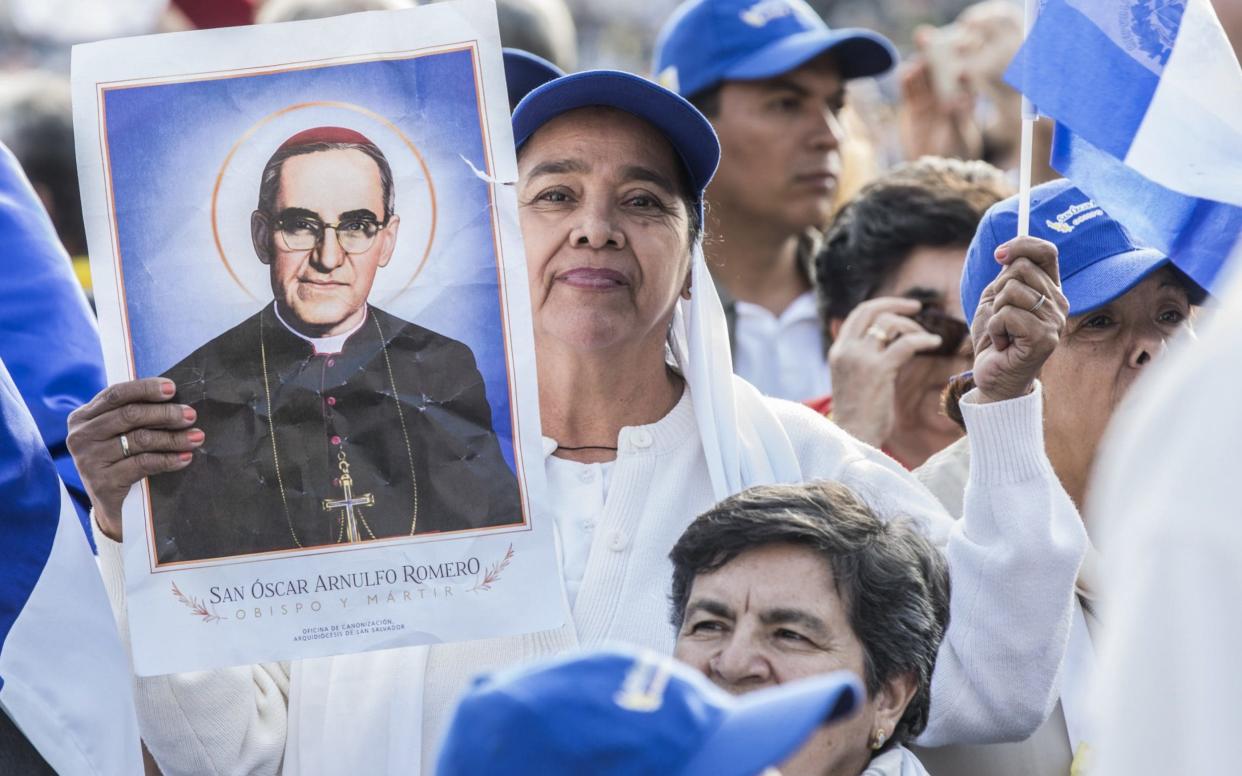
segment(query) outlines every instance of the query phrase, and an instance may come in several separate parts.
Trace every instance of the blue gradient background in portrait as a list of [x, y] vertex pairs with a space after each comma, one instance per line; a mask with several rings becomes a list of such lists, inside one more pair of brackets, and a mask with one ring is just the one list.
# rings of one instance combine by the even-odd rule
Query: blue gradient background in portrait
[[[272, 297], [266, 271], [249, 244], [249, 214], [256, 204], [261, 167], [280, 142], [302, 128], [338, 122], [363, 132], [379, 145], [394, 167], [399, 238], [391, 263], [379, 271], [370, 301], [381, 309], [468, 344], [485, 381], [495, 427], [506, 461], [513, 467], [512, 425], [488, 184], [470, 166], [487, 170], [471, 51], [460, 50], [400, 60], [335, 65], [282, 72], [114, 89], [105, 94], [106, 135], [128, 320], [138, 378], [161, 374], [201, 345], [257, 312]], [[427, 245], [427, 184], [420, 170], [406, 175], [397, 166], [414, 169], [413, 156], [391, 131], [386, 137], [360, 113], [340, 110], [298, 110], [264, 124], [274, 114], [299, 103], [337, 101], [372, 111], [395, 125], [421, 153], [434, 185], [439, 210], [427, 265], [408, 289], [395, 296], [413, 272]], [[217, 216], [229, 261], [245, 279], [249, 295], [228, 275], [212, 233], [212, 192], [231, 148], [258, 124], [267, 127], [240, 145], [225, 176], [242, 195], [227, 197], [228, 185], [222, 186]]]

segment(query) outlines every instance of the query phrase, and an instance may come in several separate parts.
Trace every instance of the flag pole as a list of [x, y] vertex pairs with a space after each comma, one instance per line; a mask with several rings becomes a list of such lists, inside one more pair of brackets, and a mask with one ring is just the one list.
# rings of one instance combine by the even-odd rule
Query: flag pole
[[[1029, 236], [1030, 194], [1032, 171], [1033, 143], [1034, 124], [1038, 119], [1038, 114], [1034, 106], [1024, 94], [1021, 99], [1021, 127], [1019, 181], [1018, 236]], [[1024, 39], [1028, 36], [1037, 14], [1038, 0], [1025, 0]]]

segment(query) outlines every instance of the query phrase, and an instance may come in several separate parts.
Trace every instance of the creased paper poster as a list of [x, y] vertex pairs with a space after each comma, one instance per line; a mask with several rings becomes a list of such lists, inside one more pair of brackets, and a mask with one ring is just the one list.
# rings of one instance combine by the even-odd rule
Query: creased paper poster
[[516, 172], [495, 10], [490, 0], [458, 0], [400, 12], [358, 14], [324, 20], [108, 41], [74, 48], [75, 127], [92, 268], [110, 382], [162, 375], [176, 383], [175, 403], [191, 408], [206, 438], [187, 468], [141, 481], [130, 493], [123, 511], [125, 572], [135, 669], [144, 675], [554, 629], [564, 617], [551, 523], [547, 516], [528, 291], [513, 188]]

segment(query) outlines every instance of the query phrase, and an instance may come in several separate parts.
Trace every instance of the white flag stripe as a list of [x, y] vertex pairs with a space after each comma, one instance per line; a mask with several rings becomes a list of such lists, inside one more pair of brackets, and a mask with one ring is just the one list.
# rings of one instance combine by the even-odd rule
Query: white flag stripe
[[39, 580], [8, 635], [0, 653], [0, 674], [4, 677], [0, 705], [60, 776], [120, 776], [143, 773], [128, 657], [123, 650], [92, 553], [67, 491], [60, 483], [61, 514], [50, 554]]
[[1179, 193], [1242, 206], [1242, 96], [1242, 71], [1217, 17], [1206, 0], [1189, 0], [1172, 51], [1146, 114], [1124, 161], [1153, 181]]

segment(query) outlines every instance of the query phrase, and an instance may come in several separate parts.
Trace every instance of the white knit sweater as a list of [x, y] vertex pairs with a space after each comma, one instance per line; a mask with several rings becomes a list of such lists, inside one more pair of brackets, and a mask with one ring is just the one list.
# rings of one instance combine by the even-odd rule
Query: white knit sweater
[[[1074, 580], [1086, 545], [1082, 525], [1043, 453], [1041, 392], [987, 406], [973, 403], [969, 394], [962, 404], [974, 452], [963, 521], [957, 524], [922, 486], [889, 457], [860, 443], [810, 409], [788, 402], [769, 400], [808, 476], [836, 480], [852, 488], [884, 518], [907, 517], [918, 521], [947, 553], [952, 581], [951, 624], [933, 676], [931, 722], [921, 741], [929, 745], [1017, 739], [1033, 731], [1056, 703], [1055, 680], [1066, 641]], [[674, 409], [655, 424], [623, 429], [604, 511], [573, 612], [573, 622], [557, 631], [431, 648], [424, 688], [423, 773], [431, 773], [436, 748], [457, 697], [471, 677], [479, 672], [577, 647], [594, 647], [614, 640], [670, 652], [675, 638], [669, 620], [670, 549], [692, 519], [715, 502], [688, 391]], [[280, 773], [288, 728], [289, 664], [270, 664], [137, 680], [139, 715], [145, 741], [166, 775]], [[127, 633], [120, 546], [99, 535], [101, 563], [116, 615]], [[350, 740], [336, 739], [333, 746], [351, 746]], [[307, 742], [288, 742], [305, 752]]]

